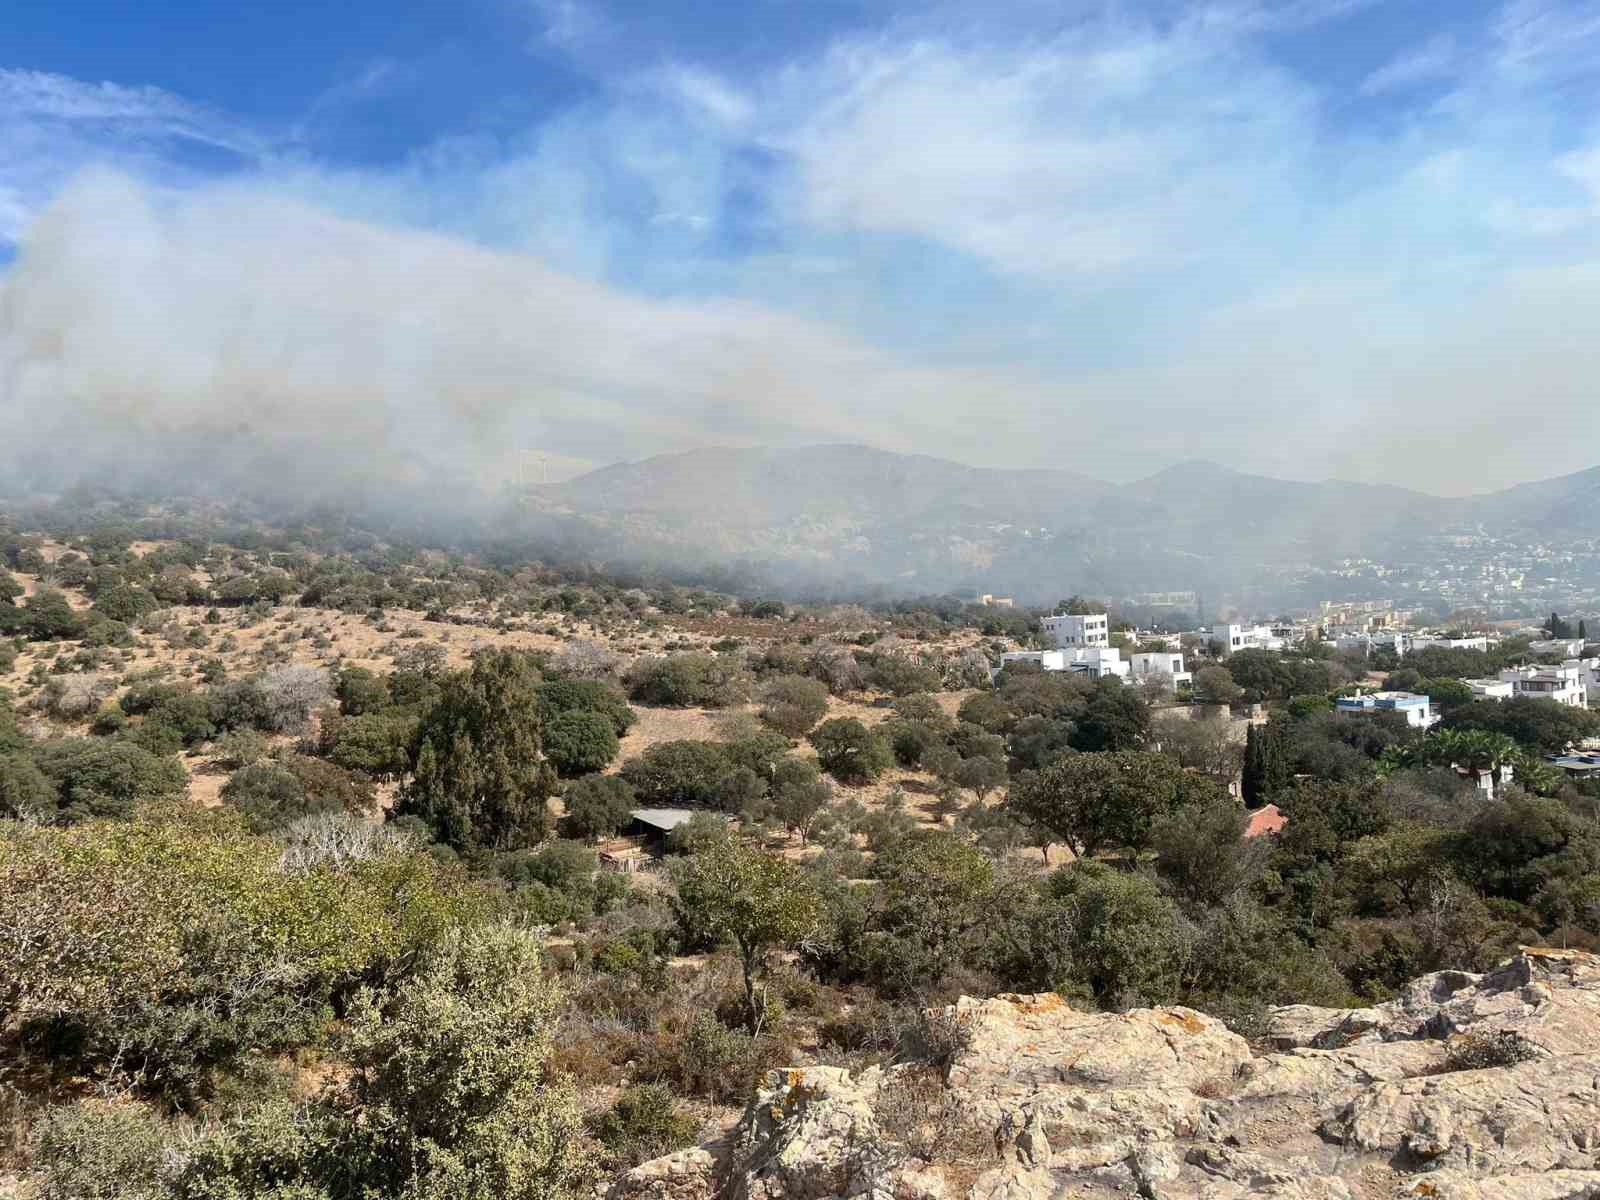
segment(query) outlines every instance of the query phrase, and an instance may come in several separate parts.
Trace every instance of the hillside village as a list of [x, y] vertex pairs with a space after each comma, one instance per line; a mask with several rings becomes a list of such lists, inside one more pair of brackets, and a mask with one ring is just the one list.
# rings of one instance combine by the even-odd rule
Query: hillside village
[[[1404, 1003], [1429, 972], [1491, 972], [1532, 944], [1600, 950], [1595, 879], [1600, 720], [1587, 707], [1596, 659], [1582, 618], [1424, 629], [1391, 602], [1337, 603], [1270, 621], [1173, 622], [1184, 594], [1032, 609], [994, 597], [816, 606], [382, 542], [359, 533], [215, 525], [192, 516], [61, 517], [44, 510], [40, 524], [3, 531], [0, 760], [0, 1037], [23, 1072], [0, 1075], [12, 1129], [0, 1173], [27, 1196], [123, 1195], [104, 1180], [133, 1177], [145, 1196], [251, 1194], [235, 1145], [333, 1197], [349, 1182], [308, 1150], [274, 1149], [283, 1123], [345, 1141], [407, 1178], [400, 1142], [371, 1141], [372, 1096], [350, 1088], [379, 1068], [358, 1039], [414, 1039], [408, 1015], [428, 1011], [463, 1048], [534, 1006], [545, 1041], [526, 1046], [564, 1092], [524, 1091], [516, 1059], [473, 1104], [552, 1132], [531, 1179], [662, 1200], [711, 1200], [734, 1144], [817, 1154], [794, 1078], [822, 1121], [844, 1121], [948, 1200], [1019, 1179], [1014, 1144], [956, 1120], [973, 1087], [1025, 1090], [991, 1049], [1019, 1036], [997, 994], [1025, 995], [1023, 1022], [1066, 1049], [1110, 1019], [1193, 1022], [1239, 1071], [1283, 1071], [1274, 1034], [1297, 1004], [1348, 1012]], [[1126, 1141], [1097, 1126], [1092, 1156], [1048, 1118], [1026, 1186], [1053, 1172], [1094, 1196], [1129, 1186], [1162, 1196], [1150, 1153], [1215, 1161], [1203, 1132]], [[1514, 1069], [1526, 1048], [1469, 1042], [1466, 1023], [1383, 1057], [1382, 1079]], [[541, 989], [523, 993], [440, 958], [470, 943], [475, 962], [501, 955]], [[1348, 1195], [1375, 1198], [1428, 1166], [1361, 1168]], [[279, 977], [260, 955], [274, 944], [328, 965]], [[1437, 1162], [1474, 1178], [1501, 1169], [1463, 1143]], [[1305, 1160], [1338, 1175], [1316, 1148], [1332, 1108], [1296, 1133]], [[1257, 1085], [1192, 1078], [1209, 1106]], [[798, 1177], [747, 1187], [774, 1200], [815, 1192]], [[139, 932], [107, 961], [83, 953], [115, 929]], [[775, 1086], [801, 1125], [762, 1125]], [[1600, 1173], [1570, 1146], [1547, 1161]], [[228, 941], [249, 920], [277, 931]], [[482, 1020], [450, 1005], [463, 986]], [[907, 1088], [926, 1120], [895, 1107]], [[223, 942], [190, 940], [198, 921]], [[504, 1145], [470, 1151], [501, 1164]]]

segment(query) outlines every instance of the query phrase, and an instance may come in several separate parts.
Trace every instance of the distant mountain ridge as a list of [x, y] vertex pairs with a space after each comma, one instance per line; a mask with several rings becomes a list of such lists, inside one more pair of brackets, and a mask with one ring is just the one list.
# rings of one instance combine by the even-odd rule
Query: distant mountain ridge
[[1224, 586], [1243, 575], [1270, 575], [1301, 564], [1411, 552], [1440, 536], [1483, 533], [1499, 537], [1600, 536], [1600, 467], [1470, 498], [1443, 498], [1393, 485], [1279, 480], [1200, 461], [1181, 463], [1129, 484], [1114, 484], [1070, 470], [989, 468], [847, 444], [792, 448], [704, 449], [618, 464], [532, 491], [535, 519], [563, 523], [568, 539], [589, 537], [602, 552], [658, 562], [741, 563], [794, 579], [846, 579], [903, 590], [940, 590], [970, 586], [1050, 596], [1064, 578], [1110, 590]]

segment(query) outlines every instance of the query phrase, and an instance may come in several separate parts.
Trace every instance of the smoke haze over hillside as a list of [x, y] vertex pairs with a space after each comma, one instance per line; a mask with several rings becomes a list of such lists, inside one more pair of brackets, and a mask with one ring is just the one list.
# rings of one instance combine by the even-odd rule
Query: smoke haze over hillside
[[[478, 51], [471, 70], [418, 48], [323, 64], [330, 81], [258, 113], [222, 73], [197, 97], [172, 78], [91, 83], [44, 62], [0, 69], [0, 320], [0, 464], [20, 483], [146, 477], [239, 483], [296, 496], [355, 483], [439, 486], [440, 504], [518, 476], [542, 454], [554, 479], [607, 463], [702, 447], [849, 442], [997, 467], [1066, 468], [1121, 482], [1197, 457], [1280, 478], [1397, 482], [1447, 496], [1478, 493], [1591, 466], [1593, 347], [1600, 339], [1600, 150], [1568, 114], [1594, 88], [1600, 33], [1556, 6], [1521, 1], [1462, 10], [1423, 44], [1361, 4], [1226, 3], [1196, 15], [1158, 3], [1044, 19], [1025, 5], [981, 23], [954, 5], [784, 17], [781, 31], [729, 23], [717, 40], [622, 4], [535, 6], [520, 18], [419, 9], [416, 22], [451, 21]], [[477, 97], [470, 111], [445, 103], [449, 88]]]

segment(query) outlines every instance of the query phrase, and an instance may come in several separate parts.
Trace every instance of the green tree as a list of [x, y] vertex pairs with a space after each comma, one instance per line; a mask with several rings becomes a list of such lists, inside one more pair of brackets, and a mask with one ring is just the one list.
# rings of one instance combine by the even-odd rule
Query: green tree
[[761, 718], [778, 731], [790, 737], [804, 737], [826, 713], [829, 694], [826, 685], [817, 680], [797, 675], [780, 675], [763, 684], [759, 693]]
[[796, 945], [815, 932], [820, 914], [819, 899], [800, 870], [783, 858], [746, 846], [731, 836], [724, 836], [688, 857], [676, 874], [678, 910], [685, 927], [696, 935], [733, 941], [738, 953], [742, 972], [746, 1018], [752, 1034], [759, 1029], [766, 1005], [757, 999], [756, 984], [765, 969], [769, 950]]
[[81, 632], [82, 622], [62, 592], [52, 588], [41, 588], [24, 601], [21, 625], [23, 632], [33, 640], [41, 641], [74, 638]]
[[1228, 668], [1220, 666], [1207, 666], [1194, 673], [1193, 693], [1197, 702], [1205, 704], [1230, 705], [1237, 703], [1245, 694], [1245, 690], [1237, 682]]
[[574, 711], [601, 713], [608, 718], [617, 737], [622, 737], [637, 720], [637, 715], [619, 689], [611, 683], [601, 680], [564, 678], [545, 681], [539, 687], [539, 699], [548, 723], [557, 714]]
[[817, 753], [822, 769], [843, 782], [852, 783], [870, 782], [891, 765], [893, 756], [888, 744], [856, 718], [833, 718], [820, 724], [809, 737]]
[[544, 726], [544, 750], [559, 774], [568, 777], [601, 771], [614, 760], [620, 748], [612, 719], [604, 713], [584, 710], [568, 710], [555, 714]]
[[1157, 819], [1151, 834], [1158, 872], [1187, 903], [1203, 909], [1218, 905], [1250, 888], [1264, 869], [1270, 846], [1264, 839], [1244, 839], [1247, 814], [1230, 799], [1221, 798], [1214, 804], [1185, 806]]
[[629, 824], [635, 803], [634, 790], [625, 779], [612, 775], [589, 775], [567, 784], [562, 791], [566, 831], [570, 836], [592, 840], [612, 836]]
[[1072, 974], [1100, 1005], [1115, 1008], [1170, 1003], [1178, 997], [1194, 955], [1194, 932], [1154, 879], [1144, 873], [1117, 871], [1097, 862], [1080, 862], [1055, 871], [1046, 883], [1046, 896], [1061, 913], [1060, 921], [1045, 919], [1044, 925], [1061, 928], [1066, 935]]
[[1151, 718], [1149, 704], [1138, 691], [1112, 678], [1105, 678], [1097, 681], [1074, 725], [1069, 741], [1073, 748], [1082, 751], [1129, 751], [1141, 746], [1148, 736]]
[[992, 905], [996, 883], [995, 867], [989, 858], [959, 835], [941, 831], [926, 831], [904, 839], [881, 856], [874, 871], [880, 880], [854, 951], [858, 970], [867, 973], [890, 992], [903, 995], [925, 991], [979, 952], [986, 924], [994, 917]]
[[717, 743], [699, 740], [678, 740], [654, 744], [642, 754], [625, 762], [620, 774], [634, 789], [639, 804], [650, 807], [712, 808], [718, 805], [718, 782], [733, 768], [724, 747]]
[[777, 764], [772, 781], [773, 810], [789, 831], [800, 834], [802, 845], [808, 844], [812, 826], [832, 800], [832, 787], [808, 760], [789, 756]]
[[1263, 725], [1252, 724], [1248, 727], [1245, 751], [1241, 774], [1241, 789], [1245, 806], [1252, 809], [1261, 807], [1290, 785], [1293, 777], [1284, 742], [1283, 728], [1276, 720]]
[[1222, 792], [1213, 781], [1186, 772], [1164, 754], [1118, 751], [1108, 753], [1066, 753], [1041, 771], [1022, 776], [1011, 787], [1005, 808], [1023, 821], [1050, 832], [1080, 859], [1117, 846], [1136, 854], [1149, 847], [1154, 823], [1159, 817], [1187, 805], [1215, 803]]
[[513, 651], [495, 650], [477, 654], [469, 671], [446, 678], [440, 700], [421, 721], [412, 782], [401, 792], [396, 814], [418, 816], [433, 829], [436, 840], [459, 851], [509, 849], [538, 842], [549, 827], [548, 799], [555, 789], [554, 771], [544, 756], [536, 671], [530, 659]]

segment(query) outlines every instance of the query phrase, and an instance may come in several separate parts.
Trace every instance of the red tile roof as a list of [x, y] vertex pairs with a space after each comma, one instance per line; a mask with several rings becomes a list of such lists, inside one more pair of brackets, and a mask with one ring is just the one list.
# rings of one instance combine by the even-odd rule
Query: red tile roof
[[1279, 833], [1287, 823], [1287, 819], [1274, 804], [1269, 804], [1251, 813], [1243, 835], [1246, 839]]

